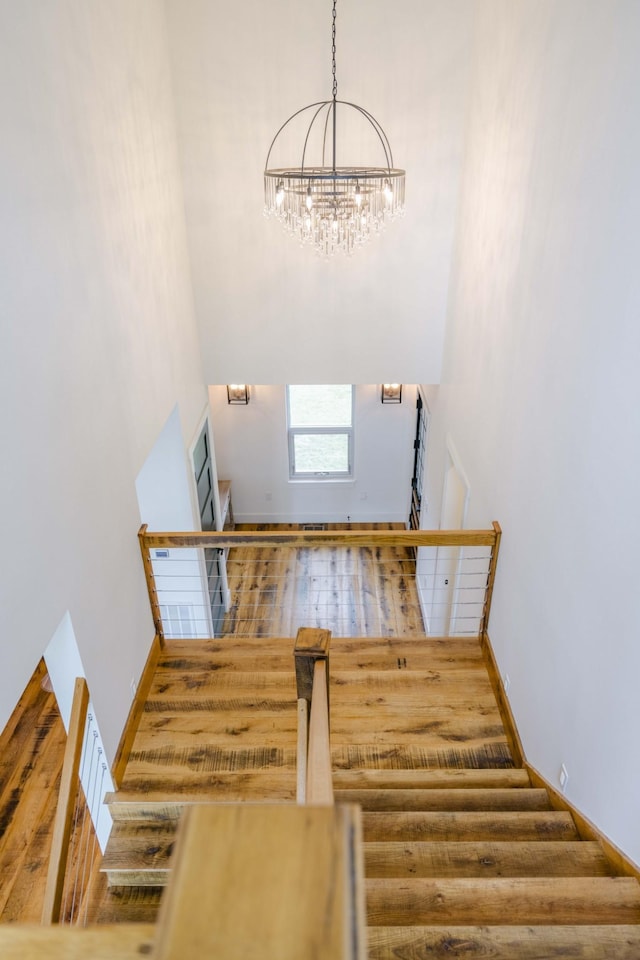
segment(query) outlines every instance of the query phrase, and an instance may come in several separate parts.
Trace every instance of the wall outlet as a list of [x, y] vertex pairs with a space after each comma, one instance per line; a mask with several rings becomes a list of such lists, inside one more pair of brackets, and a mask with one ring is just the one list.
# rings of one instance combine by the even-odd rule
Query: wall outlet
[[137, 685], [136, 681], [134, 677], [133, 676], [130, 683], [131, 695], [132, 693], [132, 698], [135, 698], [137, 691]]
[[365, 501], [368, 499], [368, 495], [367, 492], [364, 492], [360, 493], [360, 499], [361, 501]]
[[503, 686], [506, 694], [509, 690], [511, 683], [510, 677], [508, 673], [505, 673], [504, 677], [503, 678]]
[[567, 786], [569, 777], [567, 769], [564, 763], [561, 766], [559, 774], [559, 782], [562, 792], [566, 792], [566, 788]]
[[266, 492], [265, 495], [265, 500], [269, 502], [272, 501], [272, 493], [270, 492]]

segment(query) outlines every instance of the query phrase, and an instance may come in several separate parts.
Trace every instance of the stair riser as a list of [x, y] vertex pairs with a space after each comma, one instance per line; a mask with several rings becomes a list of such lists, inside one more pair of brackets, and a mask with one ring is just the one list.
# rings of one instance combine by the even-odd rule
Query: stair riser
[[490, 843], [457, 841], [453, 842], [393, 843], [364, 843], [365, 875], [371, 878], [398, 878], [499, 877], [608, 876], [613, 873], [598, 843], [580, 841], [560, 844], [545, 841]]
[[421, 789], [407, 790], [402, 789], [388, 790], [335, 790], [335, 802], [354, 803], [361, 805], [363, 811], [398, 811], [402, 812], [453, 811], [545, 811], [551, 810], [547, 792], [541, 789], [478, 789], [456, 790]]
[[476, 840], [513, 841], [546, 840], [561, 841], [578, 839], [574, 824], [569, 814], [558, 812], [543, 813], [509, 812], [476, 813], [472, 812], [444, 813], [391, 813], [364, 813], [362, 817], [363, 827], [363, 837], [365, 841], [472, 841]]
[[510, 926], [499, 927], [455, 926], [449, 924], [445, 926], [423, 927], [368, 927], [368, 960], [427, 960], [448, 960], [457, 955], [467, 960], [566, 960], [637, 960], [640, 956], [640, 927], [615, 925], [597, 926], [538, 926], [534, 927]]

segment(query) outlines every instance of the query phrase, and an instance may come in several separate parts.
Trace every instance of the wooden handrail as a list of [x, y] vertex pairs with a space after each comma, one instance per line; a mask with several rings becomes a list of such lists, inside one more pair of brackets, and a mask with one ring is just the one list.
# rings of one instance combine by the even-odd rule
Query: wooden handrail
[[328, 687], [327, 661], [318, 659], [314, 665], [313, 694], [311, 704], [309, 727], [309, 738], [307, 764], [306, 804], [333, 805], [334, 801], [331, 764]]
[[297, 803], [333, 805], [330, 745], [328, 663], [331, 631], [317, 628], [299, 628], [294, 649], [298, 703]]
[[144, 525], [139, 532], [140, 543], [147, 548], [200, 547], [223, 549], [246, 546], [278, 546], [301, 547], [324, 546], [328, 547], [349, 545], [353, 547], [378, 546], [412, 547], [425, 546], [493, 546], [496, 541], [496, 530], [338, 530], [328, 531], [262, 531], [148, 532]]
[[299, 697], [297, 703], [297, 756], [296, 771], [297, 775], [296, 792], [296, 802], [300, 805], [304, 805], [306, 800], [307, 763], [309, 722], [309, 703], [305, 698]]
[[493, 526], [495, 537], [495, 541], [492, 547], [491, 558], [489, 567], [482, 619], [479, 633], [481, 638], [487, 633], [489, 617], [497, 567], [497, 563], [502, 532], [500, 525], [497, 521], [493, 521]]
[[43, 925], [59, 922], [73, 814], [79, 787], [79, 770], [89, 698], [88, 687], [85, 678], [76, 678], [69, 728], [65, 750], [58, 801], [54, 826], [48, 873], [41, 919]]
[[143, 524], [138, 533], [139, 543], [151, 609], [156, 634], [160, 641], [161, 647], [164, 640], [164, 636], [162, 618], [155, 584], [155, 580], [150, 553], [150, 546], [147, 541], [148, 536], [147, 531], [147, 525]]
[[199, 804], [189, 807], [182, 818], [172, 862], [171, 877], [160, 907], [154, 955], [157, 960], [182, 960], [194, 957], [217, 957], [229, 960], [258, 956], [264, 960], [365, 960], [366, 950], [360, 809], [354, 805], [306, 809], [287, 804]]

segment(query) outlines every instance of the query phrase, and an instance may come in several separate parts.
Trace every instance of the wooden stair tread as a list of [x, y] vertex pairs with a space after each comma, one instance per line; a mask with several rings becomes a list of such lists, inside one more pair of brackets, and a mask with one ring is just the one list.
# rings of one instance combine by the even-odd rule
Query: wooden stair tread
[[332, 743], [332, 762], [334, 770], [375, 768], [379, 770], [398, 769], [459, 768], [475, 768], [479, 769], [492, 768], [513, 767], [513, 762], [506, 738], [492, 743], [448, 745], [426, 747], [416, 744], [391, 743], [387, 744], [359, 744], [353, 745]]
[[397, 653], [404, 650], [421, 650], [445, 653], [450, 656], [458, 656], [476, 652], [481, 653], [481, 646], [477, 637], [442, 637], [430, 636], [376, 637], [372, 636], [362, 637], [347, 637], [331, 636], [331, 655], [338, 654], [360, 655], [364, 654]]
[[545, 877], [541, 878], [514, 878], [382, 879], [365, 880], [368, 925], [375, 926], [452, 923], [473, 924], [498, 924], [505, 920], [514, 924], [627, 924], [640, 923], [640, 884], [632, 877], [577, 877], [567, 878]]
[[482, 662], [469, 666], [457, 666], [448, 664], [444, 667], [415, 670], [374, 670], [360, 671], [356, 669], [336, 669], [332, 659], [330, 680], [332, 689], [341, 687], [376, 690], [387, 687], [393, 689], [402, 690], [407, 687], [418, 686], [422, 687], [425, 699], [430, 694], [431, 688], [448, 687], [454, 688], [463, 686], [470, 689], [486, 689], [490, 682], [487, 674], [486, 667]]
[[531, 784], [526, 770], [517, 768], [495, 769], [490, 768], [480, 769], [441, 769], [336, 769], [332, 775], [335, 790], [362, 789], [459, 789], [489, 787], [529, 788]]
[[457, 841], [370, 842], [364, 843], [365, 874], [371, 878], [463, 877], [588, 876], [608, 876], [614, 873], [599, 843], [594, 841], [567, 841], [560, 843], [556, 841]]
[[262, 694], [266, 691], [273, 691], [277, 698], [282, 696], [282, 691], [292, 692], [295, 700], [295, 677], [292, 670], [264, 671], [255, 670], [255, 660], [252, 660], [254, 669], [233, 671], [227, 670], [213, 670], [204, 663], [199, 669], [186, 671], [182, 673], [174, 670], [163, 673], [159, 670], [154, 674], [149, 693], [149, 698], [161, 697], [194, 699], [204, 694], [213, 695], [222, 690], [241, 690], [251, 695]]
[[267, 768], [262, 770], [251, 770], [244, 772], [218, 772], [204, 778], [201, 774], [184, 774], [173, 782], [166, 775], [159, 775], [156, 780], [147, 776], [136, 777], [130, 774], [121, 789], [106, 795], [105, 799], [114, 820], [148, 819], [174, 819], [178, 817], [183, 806], [191, 803], [214, 802], [240, 802], [253, 801], [287, 802], [295, 800], [295, 771], [289, 771], [279, 768], [272, 770]]
[[37, 926], [3, 923], [0, 927], [0, 956], [5, 960], [23, 960], [27, 958], [40, 957], [49, 960], [133, 960], [140, 960], [141, 956], [150, 954], [155, 934], [154, 924], [128, 923], [83, 927], [58, 924], [46, 926]]
[[550, 802], [547, 792], [543, 789], [525, 788], [514, 790], [510, 788], [487, 788], [447, 789], [343, 789], [335, 790], [335, 802], [360, 804], [364, 811], [461, 811], [465, 810], [490, 811], [516, 811], [520, 810], [537, 811], [550, 810]]
[[165, 886], [135, 885], [125, 886], [110, 886], [101, 900], [96, 922], [100, 924], [122, 923], [141, 924], [155, 924]]
[[366, 812], [362, 813], [363, 835], [365, 841], [403, 840], [549, 840], [558, 841], [579, 839], [571, 814], [561, 811], [537, 812], [505, 812], [501, 811], [481, 812]]
[[368, 960], [433, 960], [447, 960], [456, 955], [472, 960], [549, 960], [570, 957], [574, 960], [637, 960], [640, 955], [640, 926], [632, 925], [585, 925], [490, 926], [386, 926], [370, 927], [368, 931]]
[[146, 748], [135, 743], [123, 782], [126, 785], [129, 767], [138, 774], [147, 766], [151, 768], [162, 767], [170, 772], [173, 765], [178, 769], [211, 773], [266, 769], [272, 769], [282, 767], [295, 768], [296, 756], [295, 747], [271, 747], [267, 745], [239, 747], [235, 749], [214, 744], [197, 743], [192, 746], [186, 745], [176, 746], [170, 742], [164, 743], [160, 742]]

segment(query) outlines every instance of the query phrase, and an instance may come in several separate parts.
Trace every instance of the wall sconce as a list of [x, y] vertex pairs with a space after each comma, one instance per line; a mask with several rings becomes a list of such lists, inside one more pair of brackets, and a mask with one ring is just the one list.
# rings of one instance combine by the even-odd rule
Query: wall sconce
[[402, 399], [402, 384], [382, 384], [381, 391], [381, 403], [401, 403]]
[[227, 387], [228, 404], [237, 404], [246, 405], [249, 403], [250, 395], [250, 390], [249, 385], [241, 384], [229, 384]]

